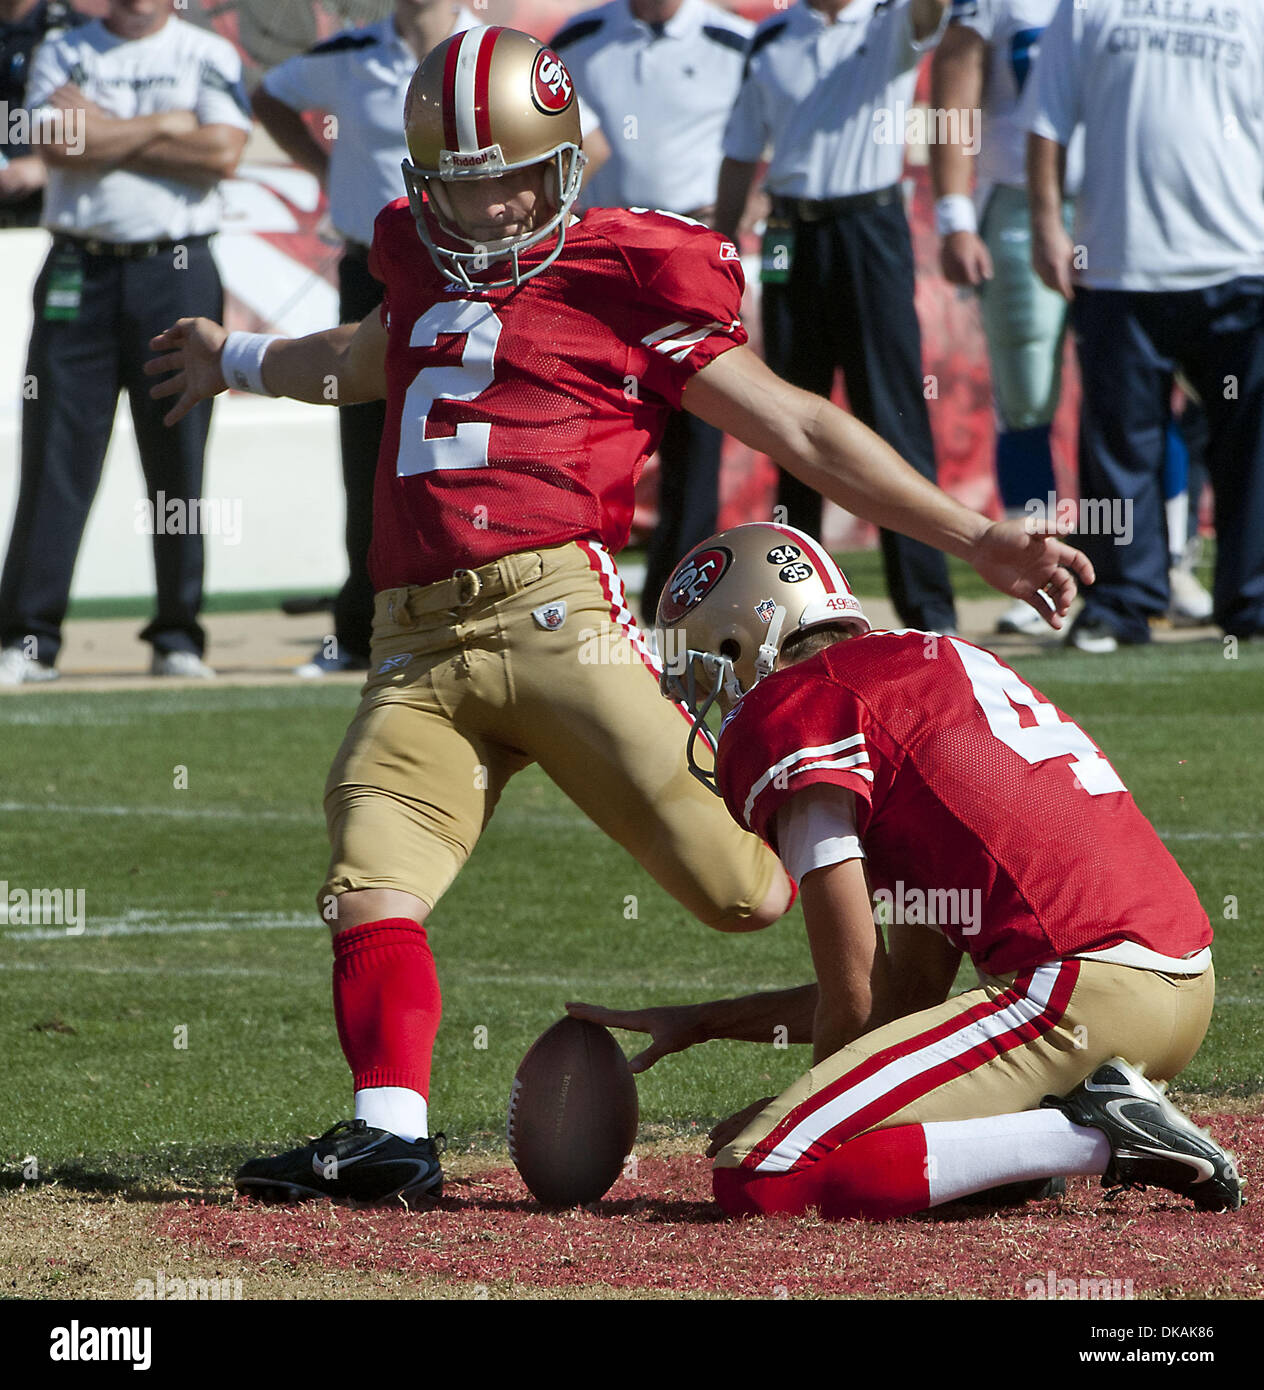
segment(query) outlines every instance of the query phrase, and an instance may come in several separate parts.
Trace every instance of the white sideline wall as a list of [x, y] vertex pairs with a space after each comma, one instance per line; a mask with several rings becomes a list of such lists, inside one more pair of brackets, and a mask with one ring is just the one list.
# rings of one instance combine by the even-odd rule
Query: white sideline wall
[[[224, 535], [206, 535], [206, 590], [210, 593], [271, 589], [336, 589], [345, 577], [344, 510], [336, 409], [232, 394], [217, 399], [207, 457], [204, 497], [240, 504], [241, 540], [232, 545]], [[101, 484], [80, 549], [72, 593], [75, 598], [150, 595], [154, 584], [149, 535], [137, 531], [137, 504], [145, 496], [126, 397], [122, 396]], [[21, 410], [21, 386], [31, 325], [31, 291], [50, 241], [45, 231], [0, 231], [0, 321], [6, 326], [0, 338], [0, 544], [7, 548], [17, 498]], [[227, 289], [248, 302], [256, 297], [260, 271], [272, 271], [284, 259], [269, 244], [245, 232], [222, 233], [213, 243]], [[299, 287], [297, 303], [290, 286], [277, 286], [294, 311], [284, 316], [284, 331], [303, 332], [336, 322], [336, 293], [322, 278]], [[253, 268], [253, 288], [243, 283]]]

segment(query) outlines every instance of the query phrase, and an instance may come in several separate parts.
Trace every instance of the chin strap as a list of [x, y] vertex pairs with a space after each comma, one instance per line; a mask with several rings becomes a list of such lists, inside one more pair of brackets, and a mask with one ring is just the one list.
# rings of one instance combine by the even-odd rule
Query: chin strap
[[788, 611], [778, 604], [768, 628], [765, 641], [759, 648], [755, 664], [757, 681], [772, 673], [778, 660], [781, 632]]

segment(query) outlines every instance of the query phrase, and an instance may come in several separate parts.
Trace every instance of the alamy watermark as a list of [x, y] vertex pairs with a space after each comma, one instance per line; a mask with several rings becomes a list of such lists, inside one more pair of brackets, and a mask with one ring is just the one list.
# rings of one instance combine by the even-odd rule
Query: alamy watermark
[[86, 891], [81, 888], [10, 888], [7, 880], [0, 880], [0, 926], [15, 925], [49, 925], [64, 926], [68, 935], [80, 935], [84, 931], [86, 916]]
[[890, 107], [879, 107], [873, 111], [873, 139], [876, 144], [905, 146], [940, 145], [960, 147], [968, 156], [977, 157], [981, 149], [982, 110], [975, 108], [936, 108], [916, 103], [910, 105], [901, 100]]
[[950, 888], [925, 889], [909, 886], [899, 879], [893, 889], [881, 888], [873, 893], [875, 923], [882, 925], [903, 924], [958, 927], [964, 937], [977, 935], [981, 929], [981, 890]]
[[23, 106], [13, 106], [6, 100], [0, 100], [0, 147], [14, 146], [20, 153], [26, 153], [27, 148], [47, 144], [64, 147], [67, 153], [77, 157], [84, 152], [86, 141], [86, 111], [79, 109], [41, 111], [35, 116]]
[[1115, 545], [1129, 545], [1133, 538], [1133, 498], [1058, 498], [1056, 493], [1051, 491], [1043, 498], [1031, 498], [1024, 505], [1024, 514], [1042, 523], [1056, 523], [1063, 532], [1068, 528], [1081, 535], [1103, 535], [1113, 537]]
[[238, 545], [242, 538], [242, 500], [238, 498], [200, 498], [170, 497], [160, 489], [153, 500], [140, 498], [135, 505], [135, 529], [139, 535], [189, 535], [196, 534], [222, 536], [226, 545]]

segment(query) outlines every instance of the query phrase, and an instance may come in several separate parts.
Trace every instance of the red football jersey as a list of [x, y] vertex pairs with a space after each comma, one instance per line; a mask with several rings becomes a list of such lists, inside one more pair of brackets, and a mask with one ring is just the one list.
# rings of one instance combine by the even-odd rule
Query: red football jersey
[[1211, 943], [1211, 927], [1196, 893], [1103, 754], [1079, 727], [994, 655], [965, 641], [920, 633], [880, 631], [833, 645], [815, 657], [766, 677], [740, 700], [720, 736], [717, 775], [734, 818], [773, 843], [776, 810], [799, 790], [823, 781], [852, 789], [872, 890], [914, 922], [939, 906], [936, 927], [987, 973], [1000, 975], [1128, 940], [1170, 957], [1185, 956]]
[[[370, 570], [376, 589], [431, 582], [519, 551], [588, 538], [616, 551], [626, 545], [633, 513], [635, 484], [689, 378], [721, 353], [748, 340], [739, 317], [744, 278], [734, 245], [697, 223], [666, 214], [607, 209], [590, 211], [568, 229], [564, 251], [550, 267], [516, 287], [467, 292], [440, 275], [420, 240], [405, 198], [383, 209], [376, 222], [369, 269], [385, 284], [387, 416], [377, 468]], [[543, 245], [522, 257], [527, 268], [547, 254]]]

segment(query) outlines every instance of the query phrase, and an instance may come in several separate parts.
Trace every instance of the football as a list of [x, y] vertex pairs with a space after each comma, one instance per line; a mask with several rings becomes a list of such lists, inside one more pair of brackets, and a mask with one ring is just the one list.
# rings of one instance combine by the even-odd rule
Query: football
[[634, 1077], [620, 1047], [606, 1028], [568, 1015], [538, 1037], [519, 1066], [512, 1085], [508, 1113], [508, 1144], [511, 1158], [531, 1193], [546, 1208], [564, 1208], [596, 1201], [606, 1193], [620, 1174], [625, 1157], [633, 1148], [638, 1122], [638, 1100]]

